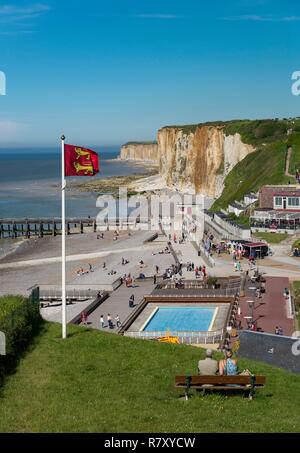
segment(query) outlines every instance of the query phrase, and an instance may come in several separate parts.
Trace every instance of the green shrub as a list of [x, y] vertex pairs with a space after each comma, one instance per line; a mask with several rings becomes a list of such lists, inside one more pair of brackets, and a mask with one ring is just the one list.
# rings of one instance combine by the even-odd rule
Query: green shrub
[[38, 331], [41, 323], [41, 319], [39, 309], [39, 305], [30, 301], [22, 296], [6, 296], [0, 298], [0, 331], [4, 332], [6, 339], [6, 356], [2, 356], [0, 359], [0, 384], [6, 374], [10, 373], [15, 366], [19, 358], [25, 351], [29, 343]]
[[208, 288], [214, 288], [218, 282], [218, 278], [214, 276], [209, 276], [207, 279], [207, 284]]

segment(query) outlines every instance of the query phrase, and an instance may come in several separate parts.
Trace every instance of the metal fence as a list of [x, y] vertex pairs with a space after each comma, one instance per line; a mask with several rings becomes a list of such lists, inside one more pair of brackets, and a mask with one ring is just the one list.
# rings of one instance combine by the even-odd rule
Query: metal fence
[[[82, 301], [90, 299], [95, 299], [99, 294], [103, 292], [98, 289], [84, 288], [80, 288], [72, 288], [66, 289], [66, 297], [67, 301]], [[57, 287], [48, 287], [46, 288], [40, 287], [39, 291], [39, 295], [40, 301], [62, 301], [62, 291], [60, 287]]]

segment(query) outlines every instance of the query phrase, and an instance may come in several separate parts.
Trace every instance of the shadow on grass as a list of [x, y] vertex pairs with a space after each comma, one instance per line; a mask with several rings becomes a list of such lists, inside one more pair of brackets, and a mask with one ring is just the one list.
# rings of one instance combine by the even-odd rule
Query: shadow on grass
[[40, 322], [37, 324], [32, 332], [32, 336], [28, 342], [24, 344], [22, 350], [19, 351], [14, 355], [9, 354], [5, 356], [1, 357], [2, 366], [0, 370], [0, 398], [3, 398], [3, 389], [8, 378], [16, 372], [18, 366], [20, 361], [30, 352], [34, 350], [40, 341], [40, 336], [47, 331], [47, 324], [41, 318]]
[[[200, 389], [195, 391], [194, 393], [190, 392], [188, 396], [188, 400], [187, 400], [185, 395], [181, 393], [178, 397], [179, 400], [185, 400], [187, 401], [193, 399], [193, 400], [198, 399], [200, 400], [205, 398], [215, 396], [213, 397], [218, 397], [225, 400], [228, 397], [232, 398], [233, 397], [238, 398], [245, 399], [249, 400], [250, 389], [232, 390], [233, 391], [227, 390], [209, 390], [209, 388], [204, 389]], [[259, 389], [254, 392], [253, 399], [259, 398], [260, 394]], [[268, 397], [273, 397], [273, 394], [262, 395]]]

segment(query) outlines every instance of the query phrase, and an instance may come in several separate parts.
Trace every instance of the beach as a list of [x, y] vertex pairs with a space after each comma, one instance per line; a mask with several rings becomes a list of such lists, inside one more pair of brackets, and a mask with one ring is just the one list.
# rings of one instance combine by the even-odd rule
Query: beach
[[[159, 238], [152, 242], [147, 242], [153, 235], [154, 231], [120, 231], [118, 241], [114, 240], [114, 231], [106, 231], [103, 239], [97, 239], [98, 233], [73, 234], [66, 238], [66, 247], [67, 263], [66, 267], [67, 277], [67, 283], [75, 285], [99, 285], [117, 280], [126, 273], [130, 273], [136, 277], [142, 272], [147, 276], [153, 276], [155, 272], [155, 265], [159, 264], [163, 270], [175, 262], [171, 254], [158, 256], [158, 252], [166, 245], [166, 238]], [[61, 285], [61, 237], [47, 237], [42, 239], [37, 238], [24, 241], [20, 247], [0, 261], [0, 294], [27, 294], [29, 288], [37, 284], [42, 285]], [[83, 269], [86, 273], [80, 276], [76, 274], [79, 269]], [[122, 257], [130, 262], [125, 266], [122, 265]], [[139, 261], [144, 260], [145, 265], [141, 269]], [[93, 272], [88, 272], [90, 263], [93, 268]], [[105, 262], [107, 269], [102, 269]], [[114, 270], [116, 274], [108, 275]]]

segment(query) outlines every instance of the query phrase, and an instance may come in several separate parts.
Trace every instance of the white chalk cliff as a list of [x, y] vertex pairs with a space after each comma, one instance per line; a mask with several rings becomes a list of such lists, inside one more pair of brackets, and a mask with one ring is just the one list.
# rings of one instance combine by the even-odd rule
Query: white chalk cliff
[[160, 175], [166, 186], [176, 188], [181, 191], [192, 190], [209, 197], [219, 197], [224, 187], [224, 179], [234, 166], [255, 150], [254, 146], [243, 143], [239, 134], [225, 135], [223, 125], [200, 125], [192, 127], [166, 127], [158, 130], [157, 145], [141, 144], [128, 148], [129, 144], [121, 148], [121, 158], [140, 160], [155, 160], [159, 162]]

